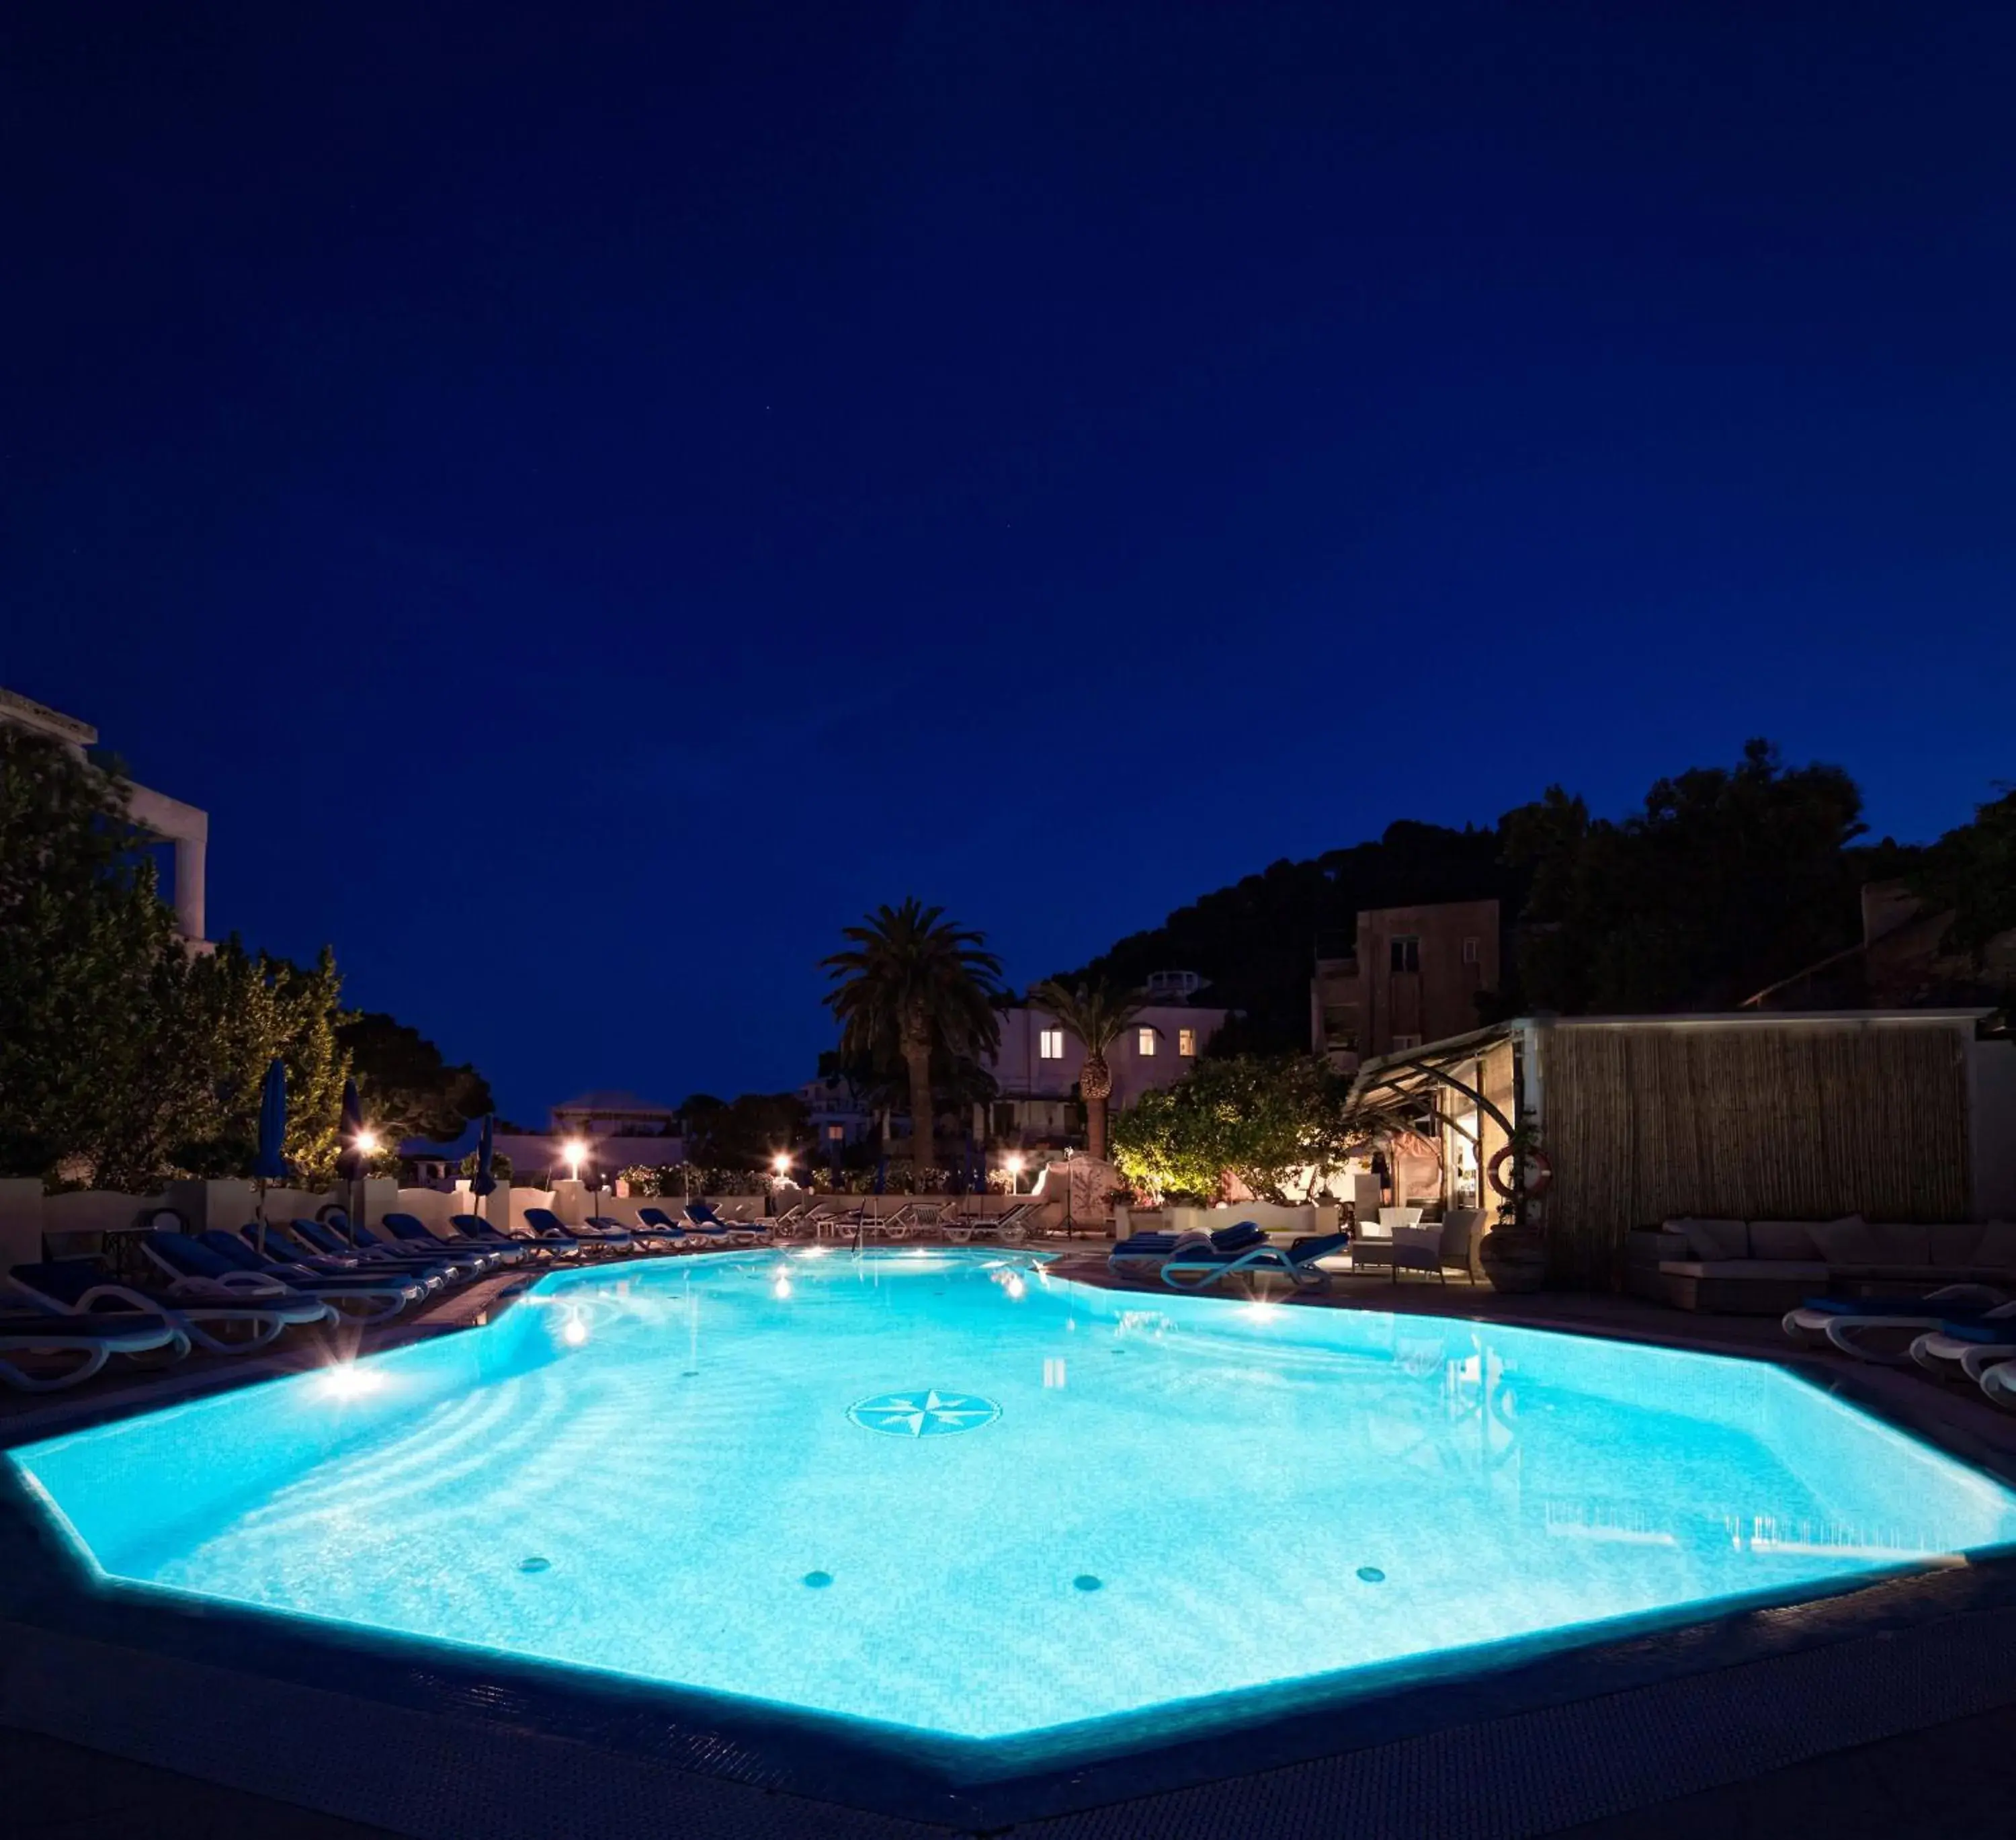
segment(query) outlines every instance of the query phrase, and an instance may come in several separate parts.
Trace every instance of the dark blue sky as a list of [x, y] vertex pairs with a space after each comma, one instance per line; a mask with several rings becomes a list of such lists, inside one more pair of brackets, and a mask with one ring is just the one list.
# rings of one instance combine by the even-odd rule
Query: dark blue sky
[[142, 779], [211, 810], [211, 927], [292, 954], [333, 942], [356, 1003], [390, 1009], [483, 1068], [520, 1117], [591, 1083], [664, 1096], [795, 1083], [829, 1039], [815, 960], [865, 907], [913, 891], [986, 928], [1017, 981], [1072, 963], [1242, 872], [1376, 834], [1394, 817], [1485, 821], [1557, 780], [1619, 811], [1661, 772], [1729, 758], [1755, 733], [1857, 774], [1876, 830], [1920, 839], [1960, 821], [2012, 769], [2016, 13], [2007, 5], [1107, 5], [1096, 1], [769, 5], [13, 6], [0, 21], [7, 257], [0, 301], [0, 681], [95, 722]]

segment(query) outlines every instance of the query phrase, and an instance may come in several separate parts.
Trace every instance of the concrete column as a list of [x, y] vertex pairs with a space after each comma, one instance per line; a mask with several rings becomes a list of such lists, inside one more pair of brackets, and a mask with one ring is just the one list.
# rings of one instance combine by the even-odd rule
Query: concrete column
[[178, 837], [175, 842], [175, 904], [179, 929], [186, 942], [201, 942], [207, 938], [205, 889], [207, 834]]

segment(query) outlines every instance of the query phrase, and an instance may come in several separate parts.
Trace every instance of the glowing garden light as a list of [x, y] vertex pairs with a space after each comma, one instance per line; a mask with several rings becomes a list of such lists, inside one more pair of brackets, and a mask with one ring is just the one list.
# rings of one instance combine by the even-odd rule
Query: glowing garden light
[[571, 1316], [563, 1327], [560, 1336], [564, 1344], [571, 1347], [578, 1348], [585, 1345], [590, 1337], [586, 1323], [578, 1316]]
[[359, 1398], [379, 1391], [386, 1385], [383, 1374], [346, 1360], [330, 1368], [322, 1378], [320, 1390], [325, 1396], [341, 1399]]

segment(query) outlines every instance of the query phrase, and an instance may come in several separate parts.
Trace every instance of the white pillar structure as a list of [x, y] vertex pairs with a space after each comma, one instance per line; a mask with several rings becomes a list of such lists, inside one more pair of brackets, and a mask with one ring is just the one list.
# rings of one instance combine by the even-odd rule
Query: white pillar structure
[[147, 788], [135, 785], [132, 789], [128, 808], [134, 821], [156, 837], [173, 843], [175, 848], [173, 902], [180, 932], [191, 952], [211, 950], [206, 934], [205, 877], [207, 835], [207, 813]]
[[[182, 938], [190, 952], [207, 952], [214, 949], [206, 934], [205, 879], [208, 820], [207, 812], [137, 784], [131, 788], [128, 810], [135, 823], [153, 837], [175, 845], [175, 869], [172, 902]], [[80, 758], [99, 739], [95, 726], [0, 687], [0, 719], [56, 737]]]

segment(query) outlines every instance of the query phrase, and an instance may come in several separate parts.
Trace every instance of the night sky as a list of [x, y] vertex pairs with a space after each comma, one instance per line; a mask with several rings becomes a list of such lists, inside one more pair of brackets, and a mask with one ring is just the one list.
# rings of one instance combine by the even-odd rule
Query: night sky
[[390, 1010], [486, 1071], [520, 1118], [589, 1085], [662, 1097], [796, 1084], [830, 1038], [815, 960], [866, 907], [914, 892], [985, 928], [1018, 983], [1071, 965], [1240, 873], [1377, 834], [1392, 818], [1488, 821], [1557, 780], [1619, 813], [1661, 772], [1731, 759], [1753, 733], [1856, 774], [1877, 834], [1936, 835], [2014, 772], [2016, 315], [2016, 8], [1996, 5], [1046, 4], [368, 6], [17, 4], [0, 16], [5, 250], [0, 292], [0, 682], [95, 722], [142, 780], [211, 812], [211, 930], [295, 955], [333, 942], [356, 1003]]

